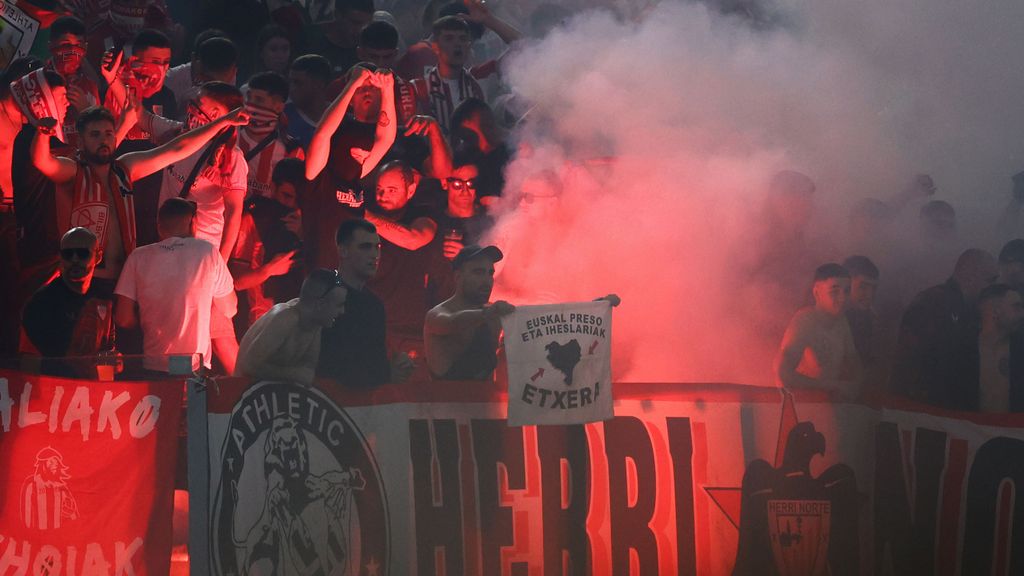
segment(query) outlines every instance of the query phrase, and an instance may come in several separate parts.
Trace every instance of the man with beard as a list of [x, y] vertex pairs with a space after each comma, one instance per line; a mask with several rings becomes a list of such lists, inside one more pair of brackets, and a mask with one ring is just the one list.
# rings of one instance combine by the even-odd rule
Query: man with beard
[[421, 180], [420, 175], [408, 165], [396, 160], [386, 164], [380, 169], [377, 180], [375, 210], [367, 209], [365, 215], [367, 220], [375, 225], [381, 237], [381, 264], [377, 273], [368, 283], [369, 289], [383, 301], [386, 312], [389, 348], [419, 354], [422, 350], [422, 338], [424, 317], [427, 309], [426, 282], [430, 261], [430, 251], [425, 248], [433, 241], [437, 227], [435, 221], [428, 216], [429, 210], [426, 206], [410, 204]]
[[350, 70], [348, 85], [325, 111], [307, 150], [306, 177], [313, 182], [303, 200], [304, 228], [305, 235], [304, 248], [308, 268], [332, 266], [338, 259], [333, 236], [339, 224], [348, 219], [362, 217], [364, 208], [364, 193], [360, 180], [373, 171], [395, 141], [396, 130], [393, 75], [388, 72], [373, 71], [370, 64], [361, 64]]
[[51, 155], [50, 140], [57, 122], [51, 118], [40, 121], [39, 130], [32, 143], [32, 161], [36, 168], [57, 185], [58, 215], [65, 229], [80, 225], [89, 229], [97, 236], [101, 254], [94, 281], [102, 293], [111, 294], [126, 257], [136, 248], [135, 215], [133, 201], [133, 183], [173, 163], [193, 154], [224, 128], [246, 123], [247, 118], [241, 110], [236, 110], [206, 125], [181, 135], [167, 143], [151, 150], [128, 153], [115, 158], [113, 151], [115, 144], [115, 119], [109, 110], [98, 106], [84, 110], [78, 119], [79, 147], [76, 159]]
[[97, 237], [90, 230], [76, 226], [63, 235], [60, 245], [60, 276], [36, 292], [25, 307], [22, 322], [28, 340], [43, 357], [91, 356], [111, 347], [113, 332], [113, 306], [110, 298], [96, 293], [91, 281], [98, 259]]
[[493, 246], [470, 245], [463, 248], [453, 260], [456, 288], [453, 296], [435, 307], [427, 313], [424, 330], [424, 337], [427, 365], [434, 380], [489, 380], [497, 365], [498, 336], [501, 330], [501, 317], [514, 312], [514, 306], [504, 301], [489, 302], [494, 282], [494, 264], [503, 258], [501, 251]]
[[317, 368], [317, 375], [332, 379], [344, 386], [355, 388], [372, 388], [390, 382], [400, 382], [409, 378], [414, 366], [408, 355], [402, 352], [395, 352], [389, 362], [386, 341], [386, 313], [383, 303], [366, 288], [367, 282], [376, 274], [381, 254], [381, 240], [374, 225], [363, 219], [348, 219], [338, 226], [336, 240], [339, 257], [338, 271], [340, 279], [347, 291], [346, 312], [333, 326], [322, 331], [321, 352]]
[[320, 355], [321, 333], [323, 328], [329, 328], [344, 311], [346, 292], [336, 271], [327, 269], [317, 269], [310, 274], [303, 284], [299, 298], [276, 305], [249, 328], [240, 345], [236, 375], [249, 377], [258, 380], [281, 380], [311, 385], [314, 379], [316, 366]]
[[978, 409], [983, 412], [994, 413], [1006, 413], [1011, 411], [1011, 370], [1010, 366], [1011, 344], [1011, 335], [1024, 324], [1024, 308], [1020, 292], [1006, 284], [994, 284], [983, 289], [978, 297], [978, 307], [980, 314], [981, 328], [978, 340], [979, 390]]

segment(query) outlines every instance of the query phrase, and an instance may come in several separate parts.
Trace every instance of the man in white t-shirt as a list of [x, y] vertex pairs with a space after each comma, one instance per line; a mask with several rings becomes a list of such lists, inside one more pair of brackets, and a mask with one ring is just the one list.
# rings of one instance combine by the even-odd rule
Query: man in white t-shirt
[[[210, 320], [213, 307], [229, 318], [234, 315], [237, 305], [232, 279], [226, 265], [214, 246], [207, 241], [195, 238], [196, 209], [194, 204], [181, 198], [172, 198], [161, 205], [158, 215], [158, 227], [160, 242], [138, 248], [127, 258], [116, 288], [115, 322], [118, 327], [129, 329], [141, 324], [145, 356], [144, 368], [167, 372], [169, 355], [201, 354], [206, 367], [210, 368]], [[193, 370], [199, 366], [193, 361]]]
[[851, 281], [849, 272], [839, 264], [830, 263], [820, 266], [815, 273], [813, 291], [815, 305], [802, 309], [795, 314], [784, 335], [774, 366], [778, 385], [787, 388], [808, 388], [824, 390], [844, 398], [856, 398], [860, 391], [861, 366], [850, 328], [844, 313], [850, 292]]
[[328, 269], [316, 269], [308, 276], [302, 285], [300, 297], [274, 306], [270, 311], [253, 324], [242, 339], [235, 375], [249, 377], [259, 380], [284, 380], [310, 385], [313, 381], [320, 352], [321, 333], [323, 328], [332, 326], [339, 315], [343, 313], [347, 292], [336, 271]]

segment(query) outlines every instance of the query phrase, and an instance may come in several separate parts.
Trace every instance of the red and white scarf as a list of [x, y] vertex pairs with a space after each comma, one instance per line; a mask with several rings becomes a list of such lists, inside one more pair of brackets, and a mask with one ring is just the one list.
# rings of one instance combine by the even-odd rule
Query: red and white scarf
[[443, 132], [447, 134], [449, 130], [452, 115], [458, 104], [471, 97], [483, 99], [483, 92], [480, 86], [466, 70], [460, 70], [458, 81], [458, 99], [456, 100], [448, 82], [441, 77], [437, 67], [433, 67], [426, 73], [427, 95], [432, 113], [437, 120]]
[[[74, 184], [69, 228], [82, 226], [96, 234], [100, 248], [105, 247], [110, 226], [110, 205], [113, 204], [119, 224], [120, 233], [125, 256], [129, 255], [136, 246], [135, 214], [131, 182], [123, 165], [115, 161], [111, 163], [108, 178], [108, 187], [104, 187], [92, 167], [79, 159]], [[108, 188], [114, 197], [108, 200], [106, 192]]]

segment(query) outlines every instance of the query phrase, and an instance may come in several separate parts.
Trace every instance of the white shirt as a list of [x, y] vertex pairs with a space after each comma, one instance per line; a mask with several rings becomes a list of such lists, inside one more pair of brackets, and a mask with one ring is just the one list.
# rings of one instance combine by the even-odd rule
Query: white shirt
[[199, 92], [199, 88], [193, 84], [192, 71], [192, 64], [189, 62], [169, 69], [164, 80], [164, 85], [174, 93], [180, 117], [184, 118], [185, 112], [184, 107], [187, 102], [196, 98]]
[[144, 366], [148, 369], [166, 371], [168, 367], [167, 355], [202, 354], [206, 366], [210, 368], [210, 319], [213, 300], [230, 294], [233, 289], [233, 280], [218, 250], [209, 242], [195, 238], [170, 237], [155, 244], [140, 247], [132, 252], [125, 263], [115, 293], [138, 302], [145, 352]]
[[[195, 201], [197, 205], [196, 228], [196, 238], [206, 240], [219, 249], [224, 227], [224, 193], [229, 190], [241, 191], [243, 196], [248, 186], [248, 166], [240, 149], [236, 146], [232, 151], [232, 167], [227, 177], [222, 177], [217, 166], [205, 166], [197, 176], [186, 199]], [[189, 157], [170, 165], [164, 170], [160, 196], [160, 205], [169, 198], [179, 196], [183, 185], [206, 147]]]

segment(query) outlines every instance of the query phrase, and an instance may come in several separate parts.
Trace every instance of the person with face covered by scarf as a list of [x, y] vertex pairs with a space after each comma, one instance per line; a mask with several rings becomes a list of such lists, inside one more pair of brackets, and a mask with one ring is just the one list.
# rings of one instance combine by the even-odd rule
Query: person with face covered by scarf
[[46, 67], [62, 75], [66, 83], [69, 106], [66, 117], [65, 130], [66, 142], [73, 146], [77, 141], [77, 133], [74, 129], [75, 121], [79, 113], [90, 106], [95, 106], [99, 101], [99, 91], [97, 85], [84, 73], [83, 62], [87, 49], [85, 24], [74, 16], [63, 16], [54, 21], [51, 27], [51, 33], [48, 47], [51, 57], [46, 63]]
[[297, 140], [289, 136], [280, 122], [289, 91], [288, 79], [275, 72], [264, 72], [254, 75], [248, 82], [249, 89], [245, 95], [245, 108], [250, 116], [250, 123], [239, 132], [238, 144], [248, 164], [248, 196], [270, 197], [273, 192], [273, 168], [284, 158], [304, 159], [304, 153]]

